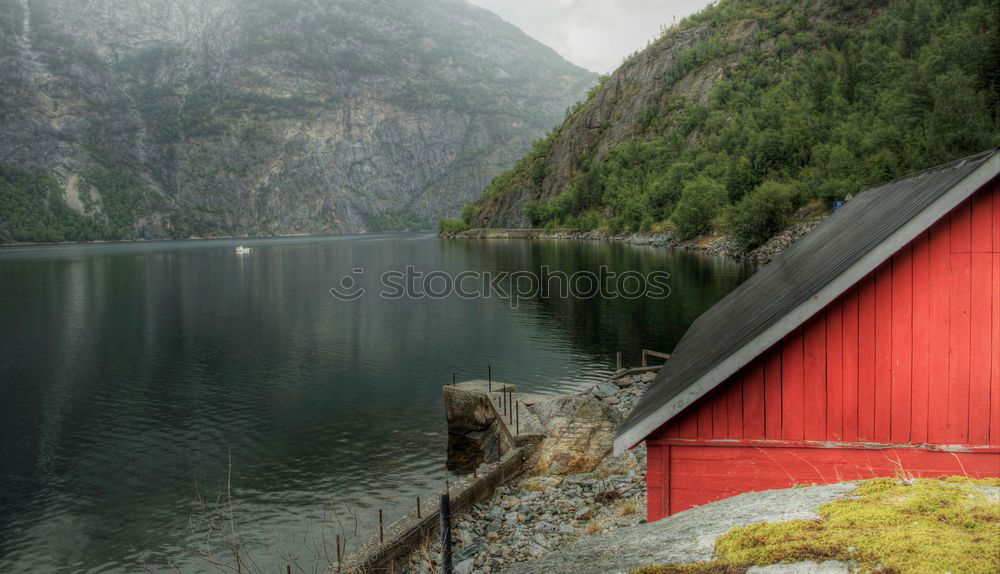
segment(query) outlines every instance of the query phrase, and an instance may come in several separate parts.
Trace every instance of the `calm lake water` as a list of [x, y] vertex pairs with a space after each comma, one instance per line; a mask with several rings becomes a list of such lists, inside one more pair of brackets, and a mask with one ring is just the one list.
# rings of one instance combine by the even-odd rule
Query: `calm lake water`
[[[524, 390], [555, 392], [580, 389], [610, 374], [616, 350], [624, 350], [627, 364], [638, 364], [641, 347], [670, 351], [692, 319], [748, 276], [750, 268], [722, 258], [611, 242], [441, 240], [430, 234], [383, 235], [0, 248], [0, 572], [106, 572], [167, 571], [173, 561], [185, 572], [218, 572], [201, 557], [207, 512], [199, 498], [214, 504], [230, 485], [237, 526], [263, 571], [276, 571], [295, 559], [309, 572], [327, 563], [315, 548], [338, 532], [357, 533], [352, 543], [373, 531], [379, 507], [390, 521], [413, 508], [415, 496], [431, 497], [443, 484], [447, 440], [440, 389], [456, 371], [460, 379], [485, 377], [489, 363], [497, 380], [514, 383]], [[500, 299], [387, 300], [376, 296], [379, 274], [409, 265], [420, 271], [537, 271], [544, 265], [556, 270], [668, 271], [671, 296], [666, 299], [531, 299], [515, 309]], [[355, 268], [365, 268], [358, 283], [370, 292], [354, 302], [337, 301], [328, 291]], [[235, 245], [253, 246], [251, 256], [235, 256]]]

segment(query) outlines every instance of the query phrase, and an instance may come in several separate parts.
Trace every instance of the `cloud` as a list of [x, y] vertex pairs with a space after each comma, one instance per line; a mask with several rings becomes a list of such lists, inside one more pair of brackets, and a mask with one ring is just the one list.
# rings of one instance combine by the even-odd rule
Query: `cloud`
[[554, 49], [570, 61], [593, 71], [604, 73], [612, 71], [630, 54], [645, 47], [647, 43], [657, 37], [662, 26], [668, 25], [702, 9], [708, 4], [708, 0], [686, 0], [668, 1], [646, 0], [468, 0], [472, 3], [489, 9], [520, 28], [529, 35]]

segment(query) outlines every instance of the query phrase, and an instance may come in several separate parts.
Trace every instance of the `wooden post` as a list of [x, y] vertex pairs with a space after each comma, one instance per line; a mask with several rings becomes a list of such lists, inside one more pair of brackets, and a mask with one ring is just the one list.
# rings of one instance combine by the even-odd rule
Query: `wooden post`
[[515, 401], [515, 434], [519, 436], [519, 401]]
[[616, 369], [617, 371], [621, 371], [623, 369], [622, 352], [618, 351], [616, 355]]
[[384, 539], [383, 518], [383, 513], [382, 509], [379, 509], [379, 534], [380, 544], [384, 544]]
[[341, 539], [339, 533], [336, 537], [336, 552], [338, 567], [338, 571], [340, 570], [342, 557], [341, 550]]
[[514, 406], [513, 391], [511, 389], [509, 399], [509, 406], [510, 404], [509, 410], [510, 424], [514, 424]]
[[420, 519], [421, 517], [421, 509], [420, 498], [418, 495], [417, 500], [417, 518]]
[[492, 392], [492, 376], [491, 365], [492, 364], [488, 365], [488, 388], [489, 392]]
[[441, 570], [442, 574], [453, 574], [451, 542], [451, 518], [449, 496], [447, 489], [440, 497], [440, 527], [442, 555], [441, 558], [442, 569]]
[[648, 365], [648, 357], [647, 350], [643, 348], [642, 353], [642, 361], [641, 366], [643, 367], [647, 367]]

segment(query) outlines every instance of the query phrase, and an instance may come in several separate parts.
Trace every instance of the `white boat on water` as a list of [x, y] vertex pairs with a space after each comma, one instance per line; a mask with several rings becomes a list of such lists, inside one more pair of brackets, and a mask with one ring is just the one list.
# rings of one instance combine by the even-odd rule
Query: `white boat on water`
[[252, 248], [250, 248], [240, 245], [242, 246], [238, 246], [235, 250], [236, 254], [241, 255], [249, 254], [252, 253]]

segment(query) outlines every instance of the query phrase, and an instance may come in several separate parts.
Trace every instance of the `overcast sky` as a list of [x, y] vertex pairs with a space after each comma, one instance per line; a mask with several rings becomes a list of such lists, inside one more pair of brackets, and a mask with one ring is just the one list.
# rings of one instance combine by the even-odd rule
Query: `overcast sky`
[[618, 67], [627, 55], [646, 46], [647, 42], [657, 37], [661, 26], [698, 11], [708, 4], [708, 0], [468, 0], [472, 3], [485, 7], [521, 29], [530, 36], [553, 48], [569, 61], [595, 72], [607, 73]]

